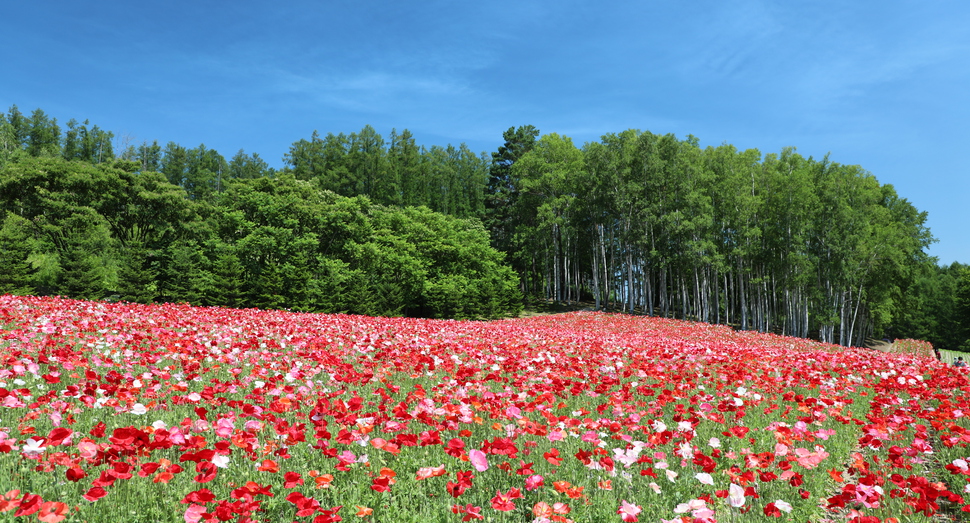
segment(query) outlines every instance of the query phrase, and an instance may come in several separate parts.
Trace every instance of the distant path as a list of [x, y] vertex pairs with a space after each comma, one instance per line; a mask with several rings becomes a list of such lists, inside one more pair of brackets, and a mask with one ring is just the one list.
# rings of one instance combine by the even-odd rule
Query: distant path
[[888, 353], [893, 352], [893, 343], [882, 340], [878, 340], [869, 338], [865, 340], [865, 347], [882, 352]]

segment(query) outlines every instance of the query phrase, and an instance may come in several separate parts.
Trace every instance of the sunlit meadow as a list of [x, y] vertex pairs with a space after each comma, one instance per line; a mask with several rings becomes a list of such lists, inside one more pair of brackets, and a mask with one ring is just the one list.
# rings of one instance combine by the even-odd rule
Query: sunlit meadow
[[966, 373], [935, 360], [925, 343], [905, 342], [905, 352], [888, 354], [674, 320], [587, 312], [489, 322], [437, 321], [160, 305], [148, 306], [0, 296], [0, 517], [7, 521], [204, 521], [545, 522], [922, 521], [959, 520], [969, 511], [970, 445]]

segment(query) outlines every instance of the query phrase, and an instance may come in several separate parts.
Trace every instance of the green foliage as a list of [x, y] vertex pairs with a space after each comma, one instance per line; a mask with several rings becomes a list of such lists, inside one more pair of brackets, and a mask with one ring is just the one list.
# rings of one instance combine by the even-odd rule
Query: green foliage
[[506, 253], [512, 253], [512, 239], [516, 225], [516, 217], [513, 212], [518, 196], [515, 177], [511, 169], [516, 161], [532, 149], [539, 134], [539, 130], [530, 124], [516, 128], [511, 127], [503, 133], [504, 144], [493, 155], [485, 191], [485, 225], [492, 233], [492, 242], [495, 247]]
[[31, 266], [29, 259], [33, 249], [33, 242], [31, 236], [31, 226], [29, 221], [8, 211], [0, 228], [0, 267], [4, 267], [0, 274], [0, 294], [11, 294], [24, 295], [31, 294], [34, 290], [34, 277], [35, 269]]
[[[344, 198], [288, 174], [275, 179], [265, 178], [233, 184], [218, 201], [213, 229], [238, 256], [246, 278], [254, 282], [247, 305], [330, 312], [348, 312], [373, 315], [452, 315], [491, 317], [515, 310], [514, 276], [501, 262], [501, 255], [488, 247], [488, 234], [479, 223], [438, 214], [426, 208], [400, 208], [375, 205], [365, 198]], [[456, 298], [465, 301], [462, 308], [438, 306], [441, 295], [435, 279], [462, 273], [469, 283]]]
[[61, 131], [57, 123], [56, 118], [50, 118], [42, 109], [37, 109], [32, 113], [29, 123], [29, 137], [26, 150], [29, 155], [36, 156], [53, 156], [59, 154], [60, 150], [60, 137]]
[[61, 270], [57, 282], [58, 290], [68, 296], [84, 299], [96, 300], [106, 297], [113, 276], [111, 264], [115, 244], [106, 221], [92, 210], [82, 208], [56, 224], [45, 224], [44, 229], [53, 237], [57, 247], [57, 253]]
[[152, 252], [139, 240], [133, 240], [120, 250], [120, 262], [118, 270], [118, 278], [117, 289], [119, 298], [125, 301], [140, 303], [152, 303], [157, 296], [158, 288], [158, 272], [152, 256]]
[[957, 319], [955, 327], [958, 335], [962, 340], [959, 349], [965, 352], [970, 352], [970, 267], [965, 266], [960, 268], [956, 275], [956, 297], [954, 307]]
[[203, 292], [206, 273], [204, 259], [197, 243], [187, 239], [176, 241], [167, 246], [161, 253], [161, 266], [158, 277], [158, 297], [160, 301], [171, 302], [181, 302], [200, 305]]
[[209, 250], [210, 259], [213, 259], [211, 271], [212, 284], [204, 294], [202, 302], [206, 305], [217, 305], [236, 308], [245, 306], [246, 282], [244, 278], [244, 268], [234, 248], [219, 241], [214, 249]]
[[[390, 247], [397, 245], [398, 257], [405, 253], [413, 260], [395, 259], [397, 284], [404, 292], [415, 293], [409, 306], [416, 307], [420, 315], [432, 317], [487, 318], [518, 312], [521, 300], [517, 289], [515, 273], [504, 263], [502, 254], [490, 247], [488, 233], [477, 220], [461, 219], [434, 212], [426, 208], [398, 208], [385, 207], [372, 210], [372, 223], [383, 243]], [[420, 288], [416, 284], [423, 279]]]

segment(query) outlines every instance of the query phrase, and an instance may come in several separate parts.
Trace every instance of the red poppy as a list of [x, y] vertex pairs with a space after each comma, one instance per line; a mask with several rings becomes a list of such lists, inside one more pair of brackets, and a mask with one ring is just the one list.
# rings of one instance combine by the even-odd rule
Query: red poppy
[[297, 507], [296, 517], [302, 517], [309, 516], [315, 513], [320, 507], [319, 502], [313, 498], [309, 498], [298, 492], [294, 491], [289, 494], [285, 499]]
[[57, 523], [66, 518], [69, 508], [67, 504], [61, 502], [51, 501], [47, 501], [41, 505], [37, 513], [38, 520], [44, 523]]
[[208, 488], [205, 488], [190, 492], [180, 502], [184, 504], [197, 503], [204, 504], [209, 503], [215, 500], [214, 494]]
[[215, 479], [217, 471], [217, 467], [213, 462], [204, 461], [197, 463], [196, 468], [197, 475], [193, 479], [198, 483], [207, 483]]
[[89, 501], [96, 501], [107, 495], [107, 491], [104, 488], [95, 486], [88, 490], [82, 497]]
[[40, 510], [41, 505], [43, 501], [39, 495], [27, 493], [29, 494], [24, 494], [20, 501], [20, 503], [14, 515], [16, 517], [32, 514]]
[[262, 461], [262, 462], [257, 468], [258, 471], [262, 471], [266, 472], [275, 473], [279, 472], [279, 466], [277, 462], [271, 459], [267, 459]]
[[303, 485], [304, 483], [302, 476], [298, 472], [289, 471], [284, 474], [284, 488], [294, 488], [299, 485]]
[[501, 491], [497, 491], [495, 496], [491, 499], [491, 505], [495, 510], [502, 511], [510, 511], [515, 510], [516, 507], [512, 500], [522, 498], [520, 490], [516, 488], [512, 488], [508, 492], [503, 494]]
[[548, 451], [543, 454], [543, 457], [551, 464], [555, 466], [559, 466], [563, 460], [560, 456], [557, 448], [553, 447]]
[[69, 481], [76, 482], [83, 478], [87, 476], [87, 473], [79, 467], [75, 466], [66, 470], [66, 477]]
[[378, 477], [373, 479], [372, 484], [370, 488], [377, 492], [389, 492], [391, 488], [390, 484], [391, 478], [383, 476]]
[[318, 515], [314, 518], [313, 523], [333, 523], [342, 521], [342, 517], [338, 513], [343, 506], [338, 506], [332, 508], [328, 510], [324, 509], [320, 509], [321, 514]]

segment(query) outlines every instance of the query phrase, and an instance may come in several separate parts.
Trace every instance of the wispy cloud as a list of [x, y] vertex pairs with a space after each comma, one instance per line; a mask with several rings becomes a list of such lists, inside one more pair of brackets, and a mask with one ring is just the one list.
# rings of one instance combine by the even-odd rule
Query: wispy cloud
[[454, 98], [469, 95], [473, 89], [459, 78], [415, 76], [395, 72], [357, 71], [346, 73], [336, 73], [300, 74], [287, 71], [278, 71], [269, 75], [273, 77], [271, 89], [278, 93], [283, 93], [323, 103], [340, 109], [367, 112], [375, 112], [389, 109], [389, 105], [405, 103], [420, 104], [437, 102], [442, 103]]

